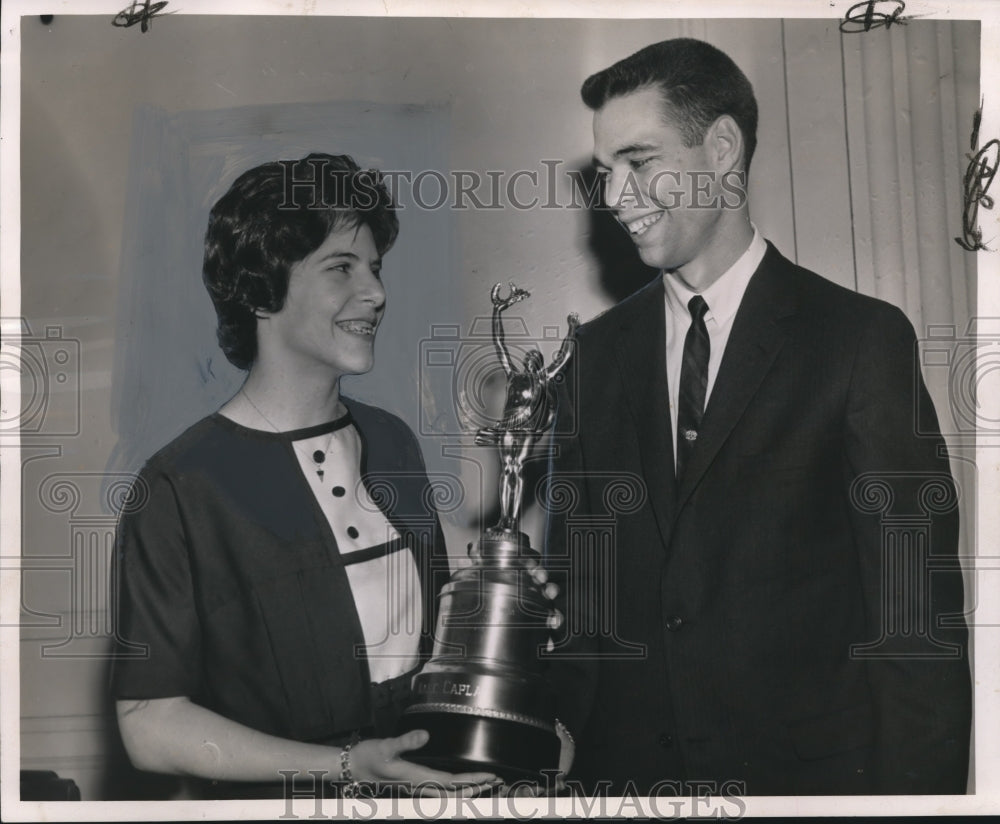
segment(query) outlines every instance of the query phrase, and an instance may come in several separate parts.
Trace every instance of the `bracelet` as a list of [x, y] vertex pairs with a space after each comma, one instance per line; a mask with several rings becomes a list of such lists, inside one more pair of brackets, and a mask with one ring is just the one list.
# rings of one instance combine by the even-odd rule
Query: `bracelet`
[[343, 784], [340, 795], [344, 798], [354, 798], [358, 797], [358, 791], [360, 788], [360, 784], [353, 776], [350, 765], [350, 752], [353, 746], [361, 740], [358, 731], [354, 731], [351, 740], [342, 748], [340, 758], [341, 769], [340, 772], [340, 780]]
[[555, 722], [556, 729], [561, 732], [575, 749], [575, 740], [567, 727], [556, 717]]

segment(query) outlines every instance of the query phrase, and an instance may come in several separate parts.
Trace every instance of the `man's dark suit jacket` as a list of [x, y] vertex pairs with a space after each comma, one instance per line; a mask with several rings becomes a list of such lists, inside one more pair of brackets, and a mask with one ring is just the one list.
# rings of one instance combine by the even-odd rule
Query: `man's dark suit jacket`
[[[778, 794], [964, 793], [967, 778], [971, 696], [961, 573], [955, 566], [958, 522], [955, 492], [942, 437], [916, 363], [915, 332], [901, 311], [886, 303], [852, 292], [790, 263], [771, 245], [745, 291], [709, 401], [694, 454], [679, 485], [675, 480], [665, 361], [665, 305], [660, 278], [582, 328], [560, 400], [546, 545], [547, 566], [570, 571], [562, 587], [567, 630], [549, 674], [560, 696], [560, 716], [577, 740], [573, 777], [611, 793], [670, 794], [679, 782], [712, 782], [717, 793]], [[918, 416], [936, 432], [916, 435]]]

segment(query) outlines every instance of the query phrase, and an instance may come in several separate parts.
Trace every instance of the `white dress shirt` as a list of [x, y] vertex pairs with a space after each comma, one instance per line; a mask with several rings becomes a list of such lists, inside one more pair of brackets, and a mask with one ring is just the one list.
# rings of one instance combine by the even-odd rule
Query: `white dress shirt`
[[[710, 343], [707, 390], [705, 402], [707, 406], [736, 314], [750, 280], [766, 253], [766, 243], [754, 225], [754, 235], [747, 249], [728, 270], [700, 294], [708, 304], [705, 321]], [[679, 385], [685, 338], [691, 322], [687, 303], [698, 293], [693, 291], [674, 273], [664, 272], [662, 276], [666, 303], [666, 358], [671, 430], [674, 441], [674, 459], [676, 468], [676, 435], [677, 429]]]

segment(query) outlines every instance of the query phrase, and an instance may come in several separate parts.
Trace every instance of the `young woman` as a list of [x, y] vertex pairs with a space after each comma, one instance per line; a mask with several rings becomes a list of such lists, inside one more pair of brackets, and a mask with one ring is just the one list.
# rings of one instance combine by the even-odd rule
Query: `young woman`
[[419, 448], [411, 430], [393, 414], [340, 396], [340, 376], [367, 372], [373, 364], [373, 342], [387, 302], [379, 269], [398, 232], [397, 217], [377, 172], [364, 172], [347, 156], [311, 155], [303, 160], [268, 163], [244, 173], [210, 212], [203, 275], [218, 314], [218, 340], [230, 361], [249, 373], [240, 391], [216, 413], [197, 423], [148, 461], [134, 490], [144, 503], [120, 521], [116, 560], [121, 639], [148, 647], [145, 658], [118, 660], [111, 680], [124, 744], [139, 769], [209, 779], [208, 795], [281, 794], [283, 771], [322, 770], [343, 789], [367, 781], [434, 784], [471, 794], [496, 780], [487, 773], [449, 774], [412, 764], [403, 757], [426, 742], [423, 730], [391, 738], [415, 669], [430, 650], [436, 589], [447, 575], [447, 558]]

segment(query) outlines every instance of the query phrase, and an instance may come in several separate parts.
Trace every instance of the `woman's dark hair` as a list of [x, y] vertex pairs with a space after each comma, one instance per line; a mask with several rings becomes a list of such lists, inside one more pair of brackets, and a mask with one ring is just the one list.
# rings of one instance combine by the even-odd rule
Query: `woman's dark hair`
[[300, 160], [282, 160], [264, 164], [243, 173], [210, 211], [202, 276], [218, 315], [217, 340], [230, 362], [242, 369], [248, 369], [257, 356], [257, 311], [277, 312], [283, 307], [291, 267], [317, 249], [333, 231], [368, 226], [380, 255], [387, 253], [398, 235], [398, 221], [391, 198], [377, 170], [361, 170], [350, 156], [313, 153]]
[[757, 141], [758, 108], [752, 86], [745, 75], [727, 54], [707, 43], [692, 38], [678, 38], [650, 45], [586, 79], [581, 89], [582, 100], [592, 110], [600, 109], [609, 99], [647, 88], [659, 88], [670, 123], [678, 129], [688, 149], [701, 143], [709, 126], [722, 115], [732, 116], [744, 138], [744, 169], [748, 171]]

